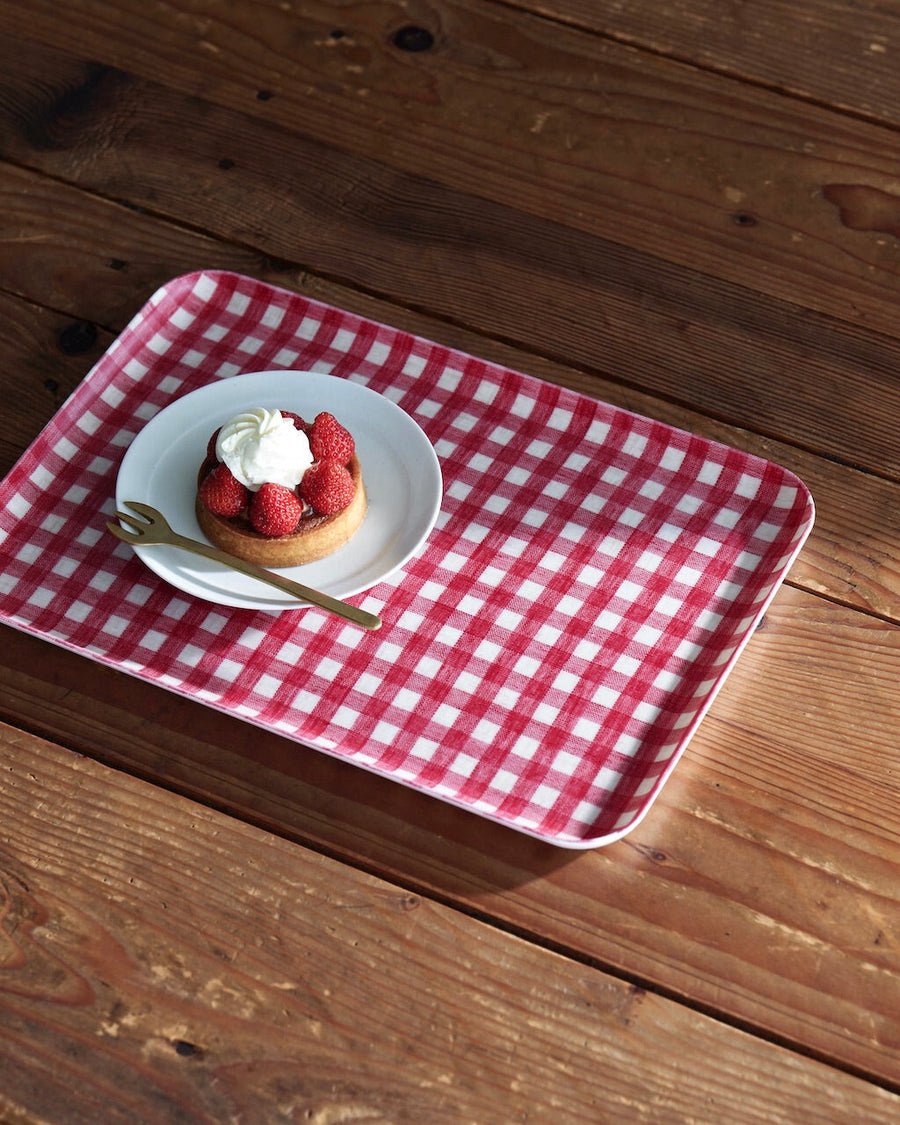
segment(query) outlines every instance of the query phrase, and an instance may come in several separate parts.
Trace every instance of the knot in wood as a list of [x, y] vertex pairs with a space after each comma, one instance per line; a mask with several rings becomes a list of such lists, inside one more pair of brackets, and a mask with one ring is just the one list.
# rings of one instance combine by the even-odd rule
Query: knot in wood
[[406, 25], [396, 31], [392, 37], [392, 42], [398, 49], [410, 52], [420, 52], [430, 49], [434, 43], [434, 35], [426, 29], [415, 25]]
[[172, 1042], [173, 1048], [178, 1055], [184, 1057], [192, 1057], [202, 1055], [202, 1049], [187, 1041], [181, 1039], [177, 1039]]
[[76, 321], [61, 331], [58, 337], [58, 346], [64, 354], [73, 356], [81, 354], [91, 349], [97, 341], [97, 331], [94, 325], [86, 321]]

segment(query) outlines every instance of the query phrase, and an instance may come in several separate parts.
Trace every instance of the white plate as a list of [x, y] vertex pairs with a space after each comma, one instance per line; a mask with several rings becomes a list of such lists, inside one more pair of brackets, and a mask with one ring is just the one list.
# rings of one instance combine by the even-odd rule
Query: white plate
[[[441, 503], [442, 481], [438, 459], [427, 437], [411, 417], [389, 399], [358, 383], [317, 372], [275, 371], [229, 377], [183, 396], [157, 414], [138, 434], [124, 456], [117, 479], [116, 502], [120, 509], [126, 500], [142, 501], [159, 509], [178, 532], [205, 541], [194, 512], [197, 473], [212, 431], [235, 415], [254, 406], [292, 410], [311, 420], [318, 412], [328, 410], [353, 433], [367, 491], [368, 509], [361, 528], [346, 545], [325, 559], [298, 567], [280, 568], [279, 572], [341, 599], [366, 590], [402, 567], [421, 547], [434, 526]], [[298, 606], [296, 599], [209, 560], [166, 546], [135, 547], [136, 553], [151, 570], [182, 591], [221, 605], [277, 611]]]

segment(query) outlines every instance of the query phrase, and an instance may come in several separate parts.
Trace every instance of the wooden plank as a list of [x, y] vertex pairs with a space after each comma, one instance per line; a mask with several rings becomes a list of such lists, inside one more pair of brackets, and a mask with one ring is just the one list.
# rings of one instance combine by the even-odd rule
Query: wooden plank
[[0, 316], [4, 325], [0, 347], [4, 363], [4, 408], [0, 413], [0, 475], [5, 474], [27, 445], [59, 408], [65, 399], [82, 379], [85, 372], [111, 342], [112, 336], [77, 318], [21, 300], [14, 300], [0, 293]]
[[866, 118], [896, 125], [900, 120], [900, 79], [894, 59], [900, 40], [900, 24], [895, 6], [844, 0], [755, 0], [751, 6], [732, 0], [633, 0], [626, 3], [598, 3], [594, 0], [549, 0], [537, 4], [527, 0], [512, 0], [513, 6], [606, 35], [626, 43], [801, 98], [847, 110]]
[[737, 1123], [891, 1121], [900, 1107], [898, 1096], [749, 1036], [638, 988], [520, 941], [452, 910], [5, 727], [0, 730], [0, 821], [4, 826], [0, 936], [4, 1049], [0, 1063], [0, 1111], [47, 1123], [113, 1122], [360, 1120], [408, 1122], [528, 1121], [545, 1112], [555, 1120], [587, 1123], [627, 1115], [675, 1121]]
[[[31, 303], [82, 320], [88, 320], [107, 333], [119, 334], [147, 298], [163, 283], [198, 266], [246, 273], [277, 275], [277, 265], [263, 253], [207, 236], [184, 225], [160, 220], [135, 207], [111, 201], [8, 164], [0, 163], [0, 201], [5, 219], [0, 240], [0, 280], [3, 290]], [[102, 353], [90, 349], [82, 354], [84, 370]]]
[[[69, 126], [111, 80], [103, 65], [125, 70], [336, 148], [568, 227], [895, 337], [898, 274], [892, 234], [898, 221], [894, 186], [900, 141], [895, 131], [637, 50], [501, 6], [463, 0], [432, 5], [421, 17], [435, 35], [436, 49], [412, 53], [397, 49], [391, 35], [411, 18], [403, 4], [309, 4], [298, 10], [274, 2], [245, 9], [196, 8], [183, 0], [150, 12], [140, 0], [99, 0], [86, 10], [83, 5], [33, 0], [24, 25], [17, 0], [0, 0], [0, 26], [9, 37], [26, 33], [64, 51], [74, 43], [95, 62], [78, 88], [57, 88], [57, 118], [46, 138], [65, 138]], [[168, 139], [172, 154], [190, 146], [189, 135], [173, 124]], [[344, 180], [338, 197], [353, 202], [356, 179]], [[211, 169], [197, 187], [203, 195], [215, 181]], [[256, 216], [249, 214], [244, 229], [254, 229]]]
[[[304, 841], [555, 947], [716, 1012], [900, 1089], [900, 976], [892, 934], [900, 931], [900, 903], [896, 878], [900, 846], [894, 815], [900, 788], [895, 772], [900, 630], [794, 590], [783, 590], [647, 819], [618, 844], [582, 854], [553, 848], [343, 763], [116, 673], [100, 675], [92, 663], [9, 631], [0, 656], [3, 716], [99, 758], [293, 838]], [[650, 875], [662, 893], [646, 893]]]
[[[900, 412], [900, 343], [663, 261], [517, 210], [400, 175], [381, 162], [358, 159], [239, 115], [116, 74], [92, 83], [84, 62], [7, 46], [4, 72], [17, 93], [0, 107], [0, 124], [9, 156], [93, 191], [187, 222], [215, 237], [373, 293], [421, 309], [566, 364], [673, 400], [725, 421], [738, 419], [770, 437], [841, 458], [849, 464], [900, 480], [900, 453], [894, 423]], [[14, 219], [35, 238], [35, 268], [41, 271], [48, 246], [38, 227], [42, 193], [55, 191], [30, 180], [27, 195], [11, 170], [2, 195]], [[59, 237], [93, 257], [87, 238], [101, 235], [89, 216], [80, 227], [77, 196], [60, 217]], [[33, 251], [16, 239], [4, 267], [16, 277]], [[107, 295], [117, 279], [108, 267], [100, 270]], [[130, 218], [112, 209], [107, 221], [127, 224]], [[58, 111], [60, 102], [79, 104], [79, 113]], [[107, 260], [123, 261], [127, 251], [114, 249]]]

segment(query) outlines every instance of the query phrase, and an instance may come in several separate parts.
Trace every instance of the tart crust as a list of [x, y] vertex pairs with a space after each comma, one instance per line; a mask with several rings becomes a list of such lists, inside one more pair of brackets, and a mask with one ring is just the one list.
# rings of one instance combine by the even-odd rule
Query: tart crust
[[[202, 531], [212, 543], [232, 555], [263, 566], [284, 567], [300, 565], [326, 557], [348, 542], [358, 529], [366, 513], [367, 499], [358, 458], [355, 454], [347, 466], [356, 487], [354, 498], [348, 507], [335, 515], [323, 515], [306, 508], [296, 532], [286, 536], [271, 538], [262, 535], [254, 529], [245, 515], [229, 518], [214, 515], [202, 502], [198, 492], [195, 503], [196, 515]], [[197, 487], [217, 462], [205, 459], [198, 475]]]

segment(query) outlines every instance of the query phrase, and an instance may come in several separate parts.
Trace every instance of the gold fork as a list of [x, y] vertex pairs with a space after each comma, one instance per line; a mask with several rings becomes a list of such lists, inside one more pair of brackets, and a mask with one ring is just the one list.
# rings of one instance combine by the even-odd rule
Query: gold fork
[[381, 619], [375, 615], [249, 562], [230, 555], [210, 545], [184, 536], [173, 530], [161, 512], [146, 504], [127, 500], [124, 505], [133, 510], [140, 518], [119, 511], [115, 513], [118, 519], [128, 525], [129, 530], [109, 521], [106, 528], [120, 539], [133, 546], [163, 544], [186, 550], [210, 559], [282, 590], [302, 600], [339, 616], [366, 629], [375, 630], [381, 626]]

